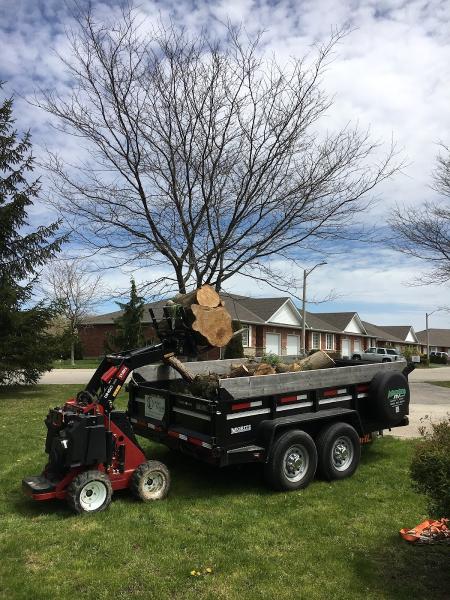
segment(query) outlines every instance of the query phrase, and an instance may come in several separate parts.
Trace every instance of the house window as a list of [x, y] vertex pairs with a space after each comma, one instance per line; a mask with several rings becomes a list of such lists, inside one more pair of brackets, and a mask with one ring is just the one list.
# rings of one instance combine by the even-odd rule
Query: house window
[[329, 350], [334, 350], [335, 344], [334, 345], [335, 338], [334, 334], [326, 334], [326, 349]]
[[312, 335], [312, 349], [320, 349], [320, 334], [315, 332], [313, 332]]
[[354, 342], [354, 352], [361, 352], [361, 340], [359, 339], [355, 339]]
[[248, 325], [242, 325], [243, 330], [241, 334], [243, 347], [249, 347], [250, 343], [250, 326]]

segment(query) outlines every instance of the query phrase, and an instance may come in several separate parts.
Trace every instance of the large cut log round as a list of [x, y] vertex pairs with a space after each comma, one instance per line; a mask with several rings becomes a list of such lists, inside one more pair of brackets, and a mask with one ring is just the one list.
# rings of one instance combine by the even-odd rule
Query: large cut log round
[[206, 283], [201, 288], [197, 289], [190, 293], [186, 294], [179, 294], [174, 298], [174, 302], [187, 308], [193, 305], [196, 305], [213, 308], [218, 307], [221, 303], [221, 298], [215, 289]]
[[301, 360], [297, 363], [301, 368], [302, 371], [306, 370], [310, 370], [328, 368], [332, 368], [335, 364], [334, 360], [325, 352], [320, 350]]
[[219, 306], [213, 308], [192, 304], [190, 308], [195, 318], [191, 326], [193, 330], [199, 333], [211, 346], [222, 347], [226, 345], [231, 339], [233, 335], [232, 321], [231, 317], [225, 307]]

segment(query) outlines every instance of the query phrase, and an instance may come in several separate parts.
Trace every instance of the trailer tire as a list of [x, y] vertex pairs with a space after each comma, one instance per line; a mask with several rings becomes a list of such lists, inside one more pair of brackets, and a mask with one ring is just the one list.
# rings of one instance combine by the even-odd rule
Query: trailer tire
[[68, 487], [66, 495], [66, 499], [68, 504], [73, 511], [79, 514], [99, 512], [105, 510], [109, 505], [111, 501], [113, 491], [109, 477], [103, 472], [96, 470], [91, 470], [77, 474]]
[[359, 435], [351, 425], [342, 422], [338, 422], [325, 427], [320, 433], [317, 439], [317, 445], [320, 474], [327, 480], [339, 480], [351, 476], [356, 470], [360, 461], [361, 452]]
[[400, 422], [409, 412], [409, 404], [410, 394], [408, 380], [402, 373], [385, 373], [380, 371], [374, 377], [370, 383], [369, 388], [369, 399], [373, 407], [372, 416], [384, 422], [387, 428]]
[[133, 494], [139, 499], [145, 502], [164, 499], [169, 492], [171, 479], [169, 470], [164, 464], [158, 461], [147, 461], [139, 466], [134, 472], [131, 478], [130, 487]]
[[314, 442], [310, 435], [303, 431], [299, 430], [293, 430], [282, 434], [275, 442], [268, 461], [265, 466], [265, 477], [270, 486], [277, 490], [295, 490], [302, 489], [308, 486], [313, 479], [317, 468], [317, 450]]

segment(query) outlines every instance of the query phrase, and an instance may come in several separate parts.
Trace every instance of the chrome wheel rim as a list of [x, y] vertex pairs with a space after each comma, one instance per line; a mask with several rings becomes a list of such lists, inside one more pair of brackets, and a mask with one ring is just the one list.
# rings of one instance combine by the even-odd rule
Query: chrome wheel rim
[[165, 481], [164, 477], [161, 473], [157, 472], [151, 472], [153, 473], [146, 474], [143, 479], [143, 485], [142, 483], [143, 491], [148, 495], [157, 495], [163, 490]]
[[341, 436], [334, 441], [331, 451], [332, 464], [337, 471], [344, 471], [349, 468], [353, 460], [354, 453], [354, 449], [352, 441], [346, 436]]
[[104, 503], [107, 496], [107, 490], [105, 485], [100, 481], [90, 481], [82, 489], [80, 493], [80, 504], [84, 511], [88, 512], [98, 510]]
[[303, 445], [296, 444], [288, 448], [285, 453], [283, 459], [283, 468], [284, 474], [289, 481], [294, 482], [300, 481], [305, 475], [308, 469], [309, 463], [309, 454]]

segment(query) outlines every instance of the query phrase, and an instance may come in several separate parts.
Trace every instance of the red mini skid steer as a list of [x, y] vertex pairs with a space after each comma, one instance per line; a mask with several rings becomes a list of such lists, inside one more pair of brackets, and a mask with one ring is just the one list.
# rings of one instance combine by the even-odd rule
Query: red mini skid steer
[[[177, 318], [171, 316], [171, 310], [165, 309], [166, 333], [160, 344], [106, 356], [85, 388], [62, 406], [50, 410], [45, 421], [47, 432], [45, 450], [49, 458], [42, 475], [23, 478], [22, 484], [25, 492], [35, 500], [66, 499], [71, 508], [78, 513], [103, 511], [110, 503], [113, 491], [128, 488], [139, 498], [145, 501], [161, 499], [167, 495], [170, 484], [170, 476], [167, 467], [158, 461], [148, 461], [134, 434], [127, 413], [114, 409], [114, 401], [132, 370], [141, 366], [171, 359], [175, 354], [194, 355], [198, 352], [182, 311], [177, 313]], [[152, 312], [153, 325], [158, 332], [158, 326]]]

